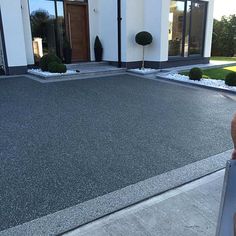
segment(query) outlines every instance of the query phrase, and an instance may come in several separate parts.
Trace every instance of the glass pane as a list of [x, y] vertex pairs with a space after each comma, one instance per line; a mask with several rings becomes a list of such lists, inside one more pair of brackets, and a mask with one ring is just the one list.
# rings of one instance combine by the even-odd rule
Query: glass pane
[[203, 44], [204, 31], [205, 17], [205, 3], [201, 2], [194, 2], [192, 3], [191, 16], [191, 28], [190, 37], [189, 54], [191, 55], [198, 54], [202, 54]]
[[184, 57], [188, 57], [189, 55], [189, 42], [190, 26], [191, 10], [191, 1], [187, 1], [186, 12], [186, 16], [185, 31], [185, 35], [184, 50]]
[[184, 15], [185, 5], [186, 4], [182, 1], [171, 1], [170, 11], [169, 16], [169, 56], [181, 56], [182, 53], [183, 37]]
[[57, 1], [57, 14], [58, 18], [57, 19], [57, 23], [58, 45], [58, 56], [62, 58], [63, 58], [63, 47], [65, 35], [65, 31], [64, 16], [64, 11], [63, 2], [61, 1]]
[[30, 10], [31, 28], [32, 32], [33, 44], [34, 53], [36, 60], [41, 57], [45, 54], [49, 52], [51, 52], [56, 53], [56, 49], [55, 28], [55, 19], [56, 21], [55, 12], [55, 8], [54, 1], [40, 0], [29, 0]]

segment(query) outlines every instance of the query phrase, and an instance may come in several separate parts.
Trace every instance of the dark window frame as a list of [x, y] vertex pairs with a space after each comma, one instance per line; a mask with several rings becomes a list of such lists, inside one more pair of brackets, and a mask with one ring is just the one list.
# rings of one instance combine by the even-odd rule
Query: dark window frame
[[[208, 2], [200, 0], [174, 0], [176, 1], [183, 2], [185, 3], [184, 14], [184, 19], [182, 33], [182, 39], [183, 37], [182, 44], [182, 51], [180, 55], [173, 56], [169, 56], [169, 46], [168, 49], [168, 60], [178, 60], [186, 58], [190, 57], [193, 58], [198, 58], [203, 57], [205, 48], [205, 44], [206, 28], [207, 19], [208, 11]], [[185, 38], [186, 30], [187, 8], [187, 2], [190, 1], [191, 1], [191, 9], [193, 3], [202, 3], [205, 5], [204, 14], [204, 22], [203, 33], [202, 44], [201, 53], [199, 54], [193, 54], [191, 56], [188, 49], [188, 55], [187, 57], [183, 54], [185, 54]], [[191, 11], [190, 17], [189, 30], [188, 47], [189, 49], [192, 27], [192, 23], [191, 25], [192, 19], [192, 13]]]

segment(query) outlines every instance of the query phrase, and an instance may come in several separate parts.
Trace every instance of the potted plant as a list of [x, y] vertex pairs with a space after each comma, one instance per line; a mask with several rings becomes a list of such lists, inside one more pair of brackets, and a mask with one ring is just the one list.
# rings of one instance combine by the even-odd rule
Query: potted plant
[[95, 61], [98, 62], [102, 61], [103, 52], [103, 48], [100, 40], [98, 36], [96, 36], [95, 40], [94, 47]]
[[69, 39], [65, 39], [63, 45], [63, 53], [64, 59], [66, 64], [71, 64], [72, 58], [72, 49], [70, 44], [68, 40]]
[[146, 46], [152, 43], [153, 39], [152, 35], [149, 32], [143, 31], [141, 32], [140, 32], [137, 34], [136, 35], [135, 39], [136, 43], [142, 46], [143, 46], [143, 52], [142, 65], [141, 69], [144, 70], [144, 50], [145, 46]]
[[6, 75], [5, 74], [4, 66], [2, 65], [0, 65], [0, 76], [2, 75]]

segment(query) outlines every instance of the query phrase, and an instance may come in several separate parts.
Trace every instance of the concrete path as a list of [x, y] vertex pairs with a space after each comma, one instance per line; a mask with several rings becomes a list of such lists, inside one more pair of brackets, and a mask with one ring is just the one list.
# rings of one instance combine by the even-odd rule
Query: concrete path
[[144, 235], [153, 236], [173, 236], [177, 235], [186, 236], [210, 236], [215, 235], [216, 228], [221, 196], [222, 185], [223, 183], [224, 169], [208, 176], [175, 189], [123, 210], [86, 225], [68, 233], [64, 234], [64, 236], [119, 236], [127, 235], [132, 236]]

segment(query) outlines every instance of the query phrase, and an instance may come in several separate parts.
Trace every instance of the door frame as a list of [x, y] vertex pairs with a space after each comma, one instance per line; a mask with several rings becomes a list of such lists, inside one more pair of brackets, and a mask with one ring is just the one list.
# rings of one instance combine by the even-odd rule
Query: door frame
[[65, 25], [66, 35], [70, 42], [69, 31], [68, 17], [67, 12], [67, 5], [70, 5], [85, 6], [86, 10], [85, 9], [86, 19], [86, 24], [87, 36], [86, 34], [88, 41], [87, 46], [88, 60], [86, 61], [77, 61], [80, 62], [90, 62], [91, 60], [90, 40], [90, 36], [89, 19], [88, 1], [84, 0], [84, 2], [76, 1], [78, 2], [73, 1], [70, 1], [64, 0], [64, 15]]

